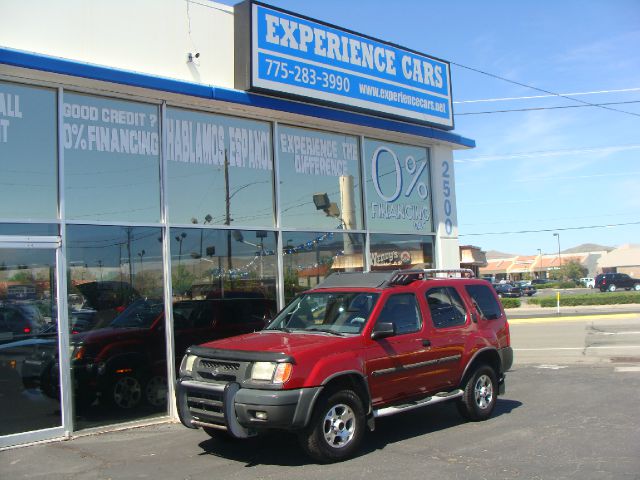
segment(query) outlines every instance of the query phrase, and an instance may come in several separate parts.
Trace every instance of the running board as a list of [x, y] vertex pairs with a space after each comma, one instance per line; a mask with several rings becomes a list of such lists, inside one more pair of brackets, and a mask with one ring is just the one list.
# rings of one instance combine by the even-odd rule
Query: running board
[[374, 417], [377, 418], [388, 416], [434, 404], [460, 397], [464, 394], [463, 390], [459, 389], [449, 392], [441, 392], [429, 397], [409, 403], [390, 406], [379, 409], [373, 412]]

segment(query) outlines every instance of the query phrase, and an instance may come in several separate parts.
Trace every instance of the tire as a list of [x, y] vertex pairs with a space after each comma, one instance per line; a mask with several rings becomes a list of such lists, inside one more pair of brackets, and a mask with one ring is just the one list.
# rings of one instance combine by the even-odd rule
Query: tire
[[329, 463], [341, 461], [351, 457], [357, 452], [363, 438], [366, 424], [364, 408], [360, 399], [356, 393], [351, 390], [338, 390], [322, 396], [317, 403], [309, 424], [299, 437], [302, 448], [313, 459], [322, 463]]
[[143, 399], [143, 383], [137, 374], [133, 373], [114, 375], [107, 389], [103, 394], [107, 403], [112, 406], [122, 410], [131, 410], [137, 408], [141, 403]]
[[167, 392], [168, 390], [166, 376], [154, 375], [147, 380], [144, 385], [144, 399], [147, 404], [155, 408], [162, 408], [167, 406]]
[[636, 291], [640, 291], [640, 283], [636, 284], [635, 284], [633, 288]]
[[617, 288], [616, 285], [612, 284], [608, 287], [608, 291], [611, 292], [615, 292]]
[[498, 388], [495, 371], [487, 365], [480, 365], [468, 379], [463, 391], [463, 395], [457, 404], [459, 412], [464, 418], [473, 421], [480, 421], [485, 420], [491, 416], [496, 403]]

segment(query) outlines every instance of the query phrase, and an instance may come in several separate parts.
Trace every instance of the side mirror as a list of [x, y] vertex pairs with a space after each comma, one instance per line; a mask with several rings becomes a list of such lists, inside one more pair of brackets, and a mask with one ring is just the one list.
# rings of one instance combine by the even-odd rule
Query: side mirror
[[379, 322], [375, 324], [371, 337], [374, 340], [390, 337], [395, 335], [396, 333], [394, 324], [390, 322]]

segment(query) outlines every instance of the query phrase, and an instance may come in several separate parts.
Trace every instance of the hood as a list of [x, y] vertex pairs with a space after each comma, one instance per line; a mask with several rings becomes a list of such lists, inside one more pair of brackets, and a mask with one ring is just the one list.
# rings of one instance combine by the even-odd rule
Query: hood
[[293, 356], [300, 352], [308, 353], [315, 350], [335, 351], [347, 342], [352, 342], [355, 337], [341, 337], [329, 334], [293, 333], [287, 333], [280, 331], [271, 331], [267, 330], [214, 341], [200, 345], [200, 347], [217, 349], [241, 351], [282, 353]]
[[78, 333], [71, 336], [70, 340], [72, 345], [85, 344], [84, 345], [114, 343], [116, 340], [125, 339], [129, 341], [143, 337], [148, 337], [151, 332], [149, 328], [122, 328], [106, 327]]

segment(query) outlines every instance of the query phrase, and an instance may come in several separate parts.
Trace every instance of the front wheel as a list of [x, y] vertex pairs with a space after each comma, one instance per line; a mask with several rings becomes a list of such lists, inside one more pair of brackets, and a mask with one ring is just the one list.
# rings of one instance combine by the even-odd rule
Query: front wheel
[[363, 438], [365, 426], [365, 415], [362, 403], [357, 394], [350, 390], [341, 390], [322, 397], [315, 408], [310, 424], [300, 435], [300, 442], [302, 447], [309, 456], [322, 463], [330, 463], [344, 460], [355, 454]]
[[469, 377], [465, 386], [463, 395], [458, 403], [458, 409], [461, 415], [466, 418], [473, 421], [480, 421], [489, 418], [495, 406], [497, 397], [497, 384], [496, 375], [493, 369], [486, 365], [482, 365]]
[[634, 285], [634, 290], [636, 291], [640, 291], [640, 283]]

